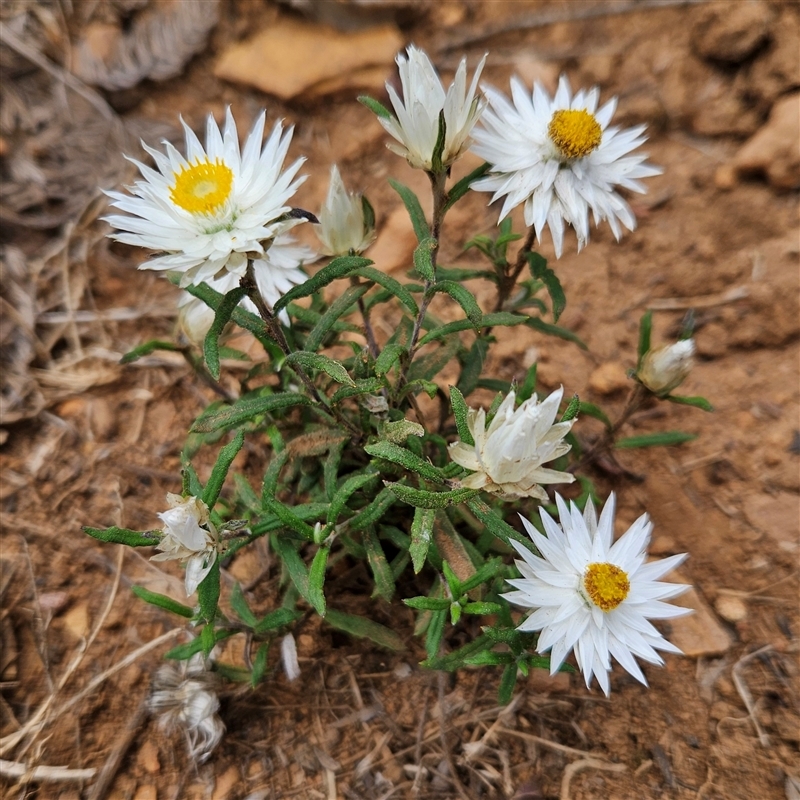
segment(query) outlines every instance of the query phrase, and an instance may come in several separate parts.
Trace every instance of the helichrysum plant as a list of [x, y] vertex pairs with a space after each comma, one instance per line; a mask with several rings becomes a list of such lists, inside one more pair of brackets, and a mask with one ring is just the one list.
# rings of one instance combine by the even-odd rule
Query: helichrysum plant
[[[563, 77], [555, 95], [512, 79], [512, 98], [479, 83], [485, 56], [469, 79], [465, 59], [446, 89], [426, 53], [412, 46], [398, 57], [402, 92], [387, 87], [393, 112], [371, 98], [360, 98], [392, 137], [389, 147], [430, 178], [432, 216], [409, 188], [392, 179], [419, 241], [404, 280], [391, 276], [367, 257], [376, 229], [374, 209], [332, 166], [324, 206], [312, 212], [292, 206], [303, 158], [284, 168], [291, 135], [278, 121], [264, 143], [265, 115], [260, 115], [242, 148], [230, 109], [222, 131], [209, 116], [204, 145], [185, 123], [185, 150], [146, 148], [156, 168], [134, 161], [143, 177], [126, 192], [111, 192], [113, 238], [154, 252], [141, 268], [161, 270], [181, 288], [178, 342], [147, 341], [126, 356], [126, 362], [159, 348], [178, 350], [219, 396], [192, 424], [183, 454], [182, 493], [166, 497], [167, 510], [152, 509], [161, 527], [148, 531], [84, 528], [97, 539], [153, 549], [153, 560], [178, 560], [185, 568], [185, 599], [134, 589], [141, 598], [186, 619], [196, 635], [166, 655], [188, 665], [155, 694], [152, 706], [168, 715], [167, 726], [183, 725], [192, 757], [205, 758], [223, 735], [207, 673], [257, 684], [281, 666], [290, 679], [302, 679], [292, 628], [303, 615], [315, 612], [334, 628], [394, 650], [407, 646], [397, 629], [348, 612], [325, 580], [336, 562], [364, 562], [372, 577], [374, 598], [415, 608], [427, 668], [500, 668], [500, 700], [510, 701], [518, 675], [534, 668], [567, 669], [570, 652], [589, 686], [593, 677], [608, 694], [611, 659], [644, 683], [639, 660], [660, 665], [659, 651], [678, 652], [650, 622], [685, 613], [666, 602], [687, 587], [659, 581], [685, 556], [647, 562], [651, 524], [645, 514], [615, 543], [613, 495], [597, 517], [589, 466], [623, 447], [676, 444], [693, 438], [676, 430], [620, 439], [620, 430], [633, 412], [661, 399], [711, 410], [704, 398], [672, 395], [688, 373], [694, 348], [689, 324], [680, 342], [651, 348], [651, 314], [642, 318], [630, 399], [616, 421], [563, 386], [549, 393], [537, 392], [535, 365], [511, 384], [484, 371], [496, 328], [518, 326], [586, 345], [557, 323], [567, 299], [557, 273], [533, 247], [547, 226], [559, 257], [567, 226], [575, 230], [579, 249], [588, 244], [590, 221], [608, 223], [617, 238], [637, 221], [620, 190], [645, 191], [642, 179], [660, 173], [639, 151], [645, 127], [613, 127], [614, 99], [600, 106], [598, 89], [573, 93]], [[476, 235], [461, 244], [478, 250], [488, 261], [484, 269], [439, 264], [442, 223], [449, 210], [474, 188], [502, 201], [497, 236]], [[222, 598], [220, 571], [229, 558], [265, 536], [275, 557], [282, 591], [271, 608], [252, 609], [238, 584]], [[223, 358], [249, 359], [224, 343], [231, 328], [247, 330], [265, 350], [232, 393], [218, 387]], [[246, 438], [269, 445], [264, 475], [232, 473], [232, 465]], [[246, 637], [245, 666], [221, 663], [214, 645], [232, 636]], [[487, 162], [459, 181], [450, 179], [451, 167], [470, 148]], [[191, 461], [203, 447], [216, 451], [214, 468], [203, 485]], [[288, 233], [299, 224], [313, 223], [320, 243], [318, 254]], [[482, 308], [465, 281], [486, 280], [495, 288], [491, 308]], [[580, 419], [587, 414], [604, 422], [604, 434], [593, 440], [580, 436]], [[438, 294], [460, 311], [454, 321], [444, 323], [430, 308]], [[463, 626], [473, 637], [455, 651], [450, 644], [452, 627]], [[514, 233], [509, 212], [522, 204], [527, 231]], [[438, 376], [455, 363], [459, 378], [449, 387]], [[488, 406], [471, 397], [478, 388], [495, 393]], [[408, 597], [411, 572], [426, 593]], [[337, 286], [329, 302], [322, 289]]]

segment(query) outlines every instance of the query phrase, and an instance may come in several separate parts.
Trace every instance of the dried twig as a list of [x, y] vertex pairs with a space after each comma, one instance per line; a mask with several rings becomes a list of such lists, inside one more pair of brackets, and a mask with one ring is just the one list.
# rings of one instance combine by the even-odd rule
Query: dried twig
[[570, 783], [573, 776], [578, 772], [587, 769], [593, 769], [620, 773], [627, 770], [627, 766], [623, 764], [610, 763], [592, 758], [588, 758], [571, 763], [565, 768], [562, 780], [560, 794], [560, 800], [570, 800]]
[[0, 775], [6, 778], [17, 779], [25, 783], [34, 782], [51, 782], [74, 781], [80, 782], [92, 779], [96, 773], [97, 769], [73, 769], [65, 767], [38, 766], [30, 769], [25, 763], [0, 759]]
[[755, 658], [762, 654], [773, 650], [772, 645], [767, 645], [743, 657], [736, 663], [732, 669], [732, 678], [738, 692], [746, 708], [757, 734], [761, 746], [765, 748], [769, 748], [771, 743], [769, 738], [760, 725], [755, 714], [755, 707], [751, 693], [741, 674], [745, 665]]

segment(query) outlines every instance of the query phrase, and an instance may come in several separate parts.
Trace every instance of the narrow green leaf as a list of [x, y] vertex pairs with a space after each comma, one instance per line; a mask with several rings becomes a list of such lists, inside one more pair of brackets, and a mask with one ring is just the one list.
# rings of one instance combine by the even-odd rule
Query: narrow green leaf
[[289, 450], [282, 450], [274, 453], [263, 479], [261, 496], [263, 504], [265, 498], [273, 498], [277, 491], [277, 485], [280, 472], [289, 460], [290, 454]]
[[325, 337], [342, 315], [348, 312], [353, 305], [371, 288], [366, 285], [359, 285], [350, 287], [332, 303], [330, 307], [322, 316], [308, 336], [304, 344], [304, 350], [315, 352], [321, 347]]
[[444, 208], [445, 211], [449, 210], [454, 204], [470, 191], [471, 184], [483, 176], [491, 170], [491, 164], [486, 162], [455, 183], [448, 193]]
[[467, 506], [490, 531], [504, 542], [509, 545], [511, 540], [517, 541], [533, 552], [538, 554], [530, 538], [518, 532], [491, 510], [487, 504], [477, 497], [467, 501]]
[[377, 269], [373, 267], [366, 267], [359, 270], [356, 274], [360, 277], [378, 284], [386, 289], [402, 303], [414, 317], [420, 312], [412, 294], [401, 284], [397, 280]]
[[644, 357], [651, 348], [652, 318], [652, 311], [648, 310], [643, 315], [640, 321], [639, 332], [637, 371], [641, 369]]
[[342, 256], [334, 259], [311, 278], [303, 283], [294, 287], [285, 294], [275, 303], [274, 308], [276, 313], [297, 299], [318, 293], [323, 287], [340, 278], [345, 277], [373, 263], [371, 260], [357, 256]]
[[259, 622], [251, 610], [244, 596], [243, 592], [239, 583], [235, 581], [230, 597], [230, 603], [233, 610], [237, 615], [241, 621], [245, 623], [248, 627], [254, 628]]
[[533, 278], [543, 282], [551, 299], [554, 322], [557, 322], [566, 305], [566, 297], [562, 286], [559, 279], [554, 271], [547, 266], [547, 260], [539, 254], [534, 252], [529, 252], [527, 255], [528, 264]]
[[405, 448], [388, 441], [381, 441], [364, 447], [365, 452], [374, 457], [381, 458], [401, 466], [429, 480], [442, 484], [443, 480], [440, 469], [434, 466], [427, 460], [419, 457]]
[[485, 615], [496, 614], [501, 610], [501, 606], [499, 604], [490, 602], [473, 602], [464, 604], [463, 609], [464, 613], [476, 615]]
[[559, 422], [566, 422], [575, 419], [580, 411], [581, 403], [578, 394], [574, 394], [570, 401]]
[[508, 705], [512, 698], [517, 679], [517, 674], [518, 668], [516, 663], [513, 662], [506, 665], [503, 671], [498, 692], [498, 703], [503, 706]]
[[150, 591], [140, 586], [133, 585], [132, 588], [133, 593], [138, 597], [148, 603], [185, 618], [190, 619], [194, 617], [194, 611], [193, 609], [170, 598], [164, 595]]
[[678, 431], [668, 431], [631, 437], [619, 440], [615, 443], [615, 447], [619, 449], [642, 448], [642, 447], [675, 445], [693, 440], [697, 438], [697, 434], [691, 434]]
[[492, 558], [484, 564], [469, 578], [462, 582], [462, 592], [467, 592], [471, 591], [480, 585], [494, 578], [503, 567], [502, 558]]
[[460, 390], [456, 387], [450, 386], [450, 399], [460, 442], [470, 446], [474, 446], [474, 439], [469, 429], [468, 421], [469, 417], [469, 408]]
[[380, 646], [390, 650], [402, 650], [404, 646], [401, 638], [392, 630], [371, 620], [333, 609], [329, 609], [325, 619], [328, 624], [337, 629], [357, 637], [369, 639]]
[[308, 572], [302, 559], [292, 543], [277, 533], [270, 538], [274, 549], [278, 554], [284, 567], [288, 573], [292, 583], [301, 596], [313, 607], [314, 603], [311, 598]]
[[347, 526], [349, 531], [356, 532], [361, 530], [381, 519], [396, 500], [395, 495], [389, 488], [384, 487], [370, 504], [363, 509], [354, 517], [348, 521]]
[[448, 609], [451, 601], [449, 599], [420, 596], [415, 598], [404, 599], [402, 602], [406, 605], [417, 610], [439, 611]]
[[209, 479], [203, 491], [202, 499], [211, 510], [216, 503], [232, 462], [244, 444], [244, 432], [239, 430], [233, 440], [223, 447], [219, 454]]
[[457, 387], [464, 397], [469, 396], [478, 385], [488, 351], [489, 343], [485, 338], [477, 338], [473, 344], [463, 363], [462, 369], [457, 383]]
[[345, 368], [340, 362], [321, 354], [303, 351], [296, 351], [287, 356], [283, 365], [290, 366], [297, 364], [306, 369], [318, 370], [323, 372], [337, 382], [347, 385], [351, 387], [355, 387], [355, 383], [347, 372]]
[[376, 219], [374, 209], [370, 202], [364, 194], [361, 198], [362, 211], [364, 223], [363, 228], [365, 236], [369, 235], [374, 231]]
[[516, 392], [516, 399], [521, 403], [529, 399], [533, 394], [535, 390], [538, 364], [535, 361], [527, 371], [525, 378], [522, 384]]
[[357, 491], [374, 482], [378, 479], [378, 473], [365, 473], [354, 475], [348, 478], [335, 493], [328, 510], [327, 521], [327, 525], [335, 525], [338, 521], [340, 515], [353, 494]]
[[379, 117], [385, 119], [391, 119], [393, 116], [390, 111], [383, 106], [380, 102], [366, 95], [362, 95], [357, 97], [357, 100]]
[[418, 241], [421, 242], [430, 236], [430, 230], [420, 203], [417, 197], [411, 189], [395, 180], [390, 178], [389, 182], [392, 187], [400, 196], [408, 212]]
[[161, 531], [142, 532], [125, 529], [114, 526], [106, 529], [98, 529], [86, 526], [82, 527], [83, 532], [94, 538], [105, 542], [121, 544], [132, 547], [155, 546], [160, 542], [161, 536]]
[[403, 484], [386, 482], [386, 486], [402, 501], [418, 508], [439, 509], [464, 502], [476, 496], [478, 492], [475, 490], [462, 488], [444, 492], [434, 492], [412, 488]]
[[375, 374], [381, 377], [389, 373], [394, 366], [399, 362], [403, 354], [407, 352], [407, 348], [402, 345], [394, 343], [390, 343], [385, 345], [375, 362]]
[[379, 425], [379, 435], [384, 439], [395, 444], [405, 444], [408, 440], [408, 436], [421, 437], [425, 435], [425, 430], [421, 424], [405, 419], [401, 419], [393, 422], [385, 422]]
[[179, 352], [183, 350], [182, 346], [173, 343], [159, 340], [151, 340], [136, 347], [124, 355], [120, 360], [119, 364], [127, 364], [133, 362], [158, 350], [171, 351], [177, 351]]
[[204, 340], [203, 351], [206, 364], [210, 373], [215, 380], [219, 379], [220, 371], [219, 338], [225, 327], [230, 322], [233, 311], [247, 294], [246, 289], [238, 286], [225, 294], [215, 313], [215, 318]]
[[435, 515], [435, 509], [416, 508], [411, 527], [411, 544], [409, 550], [412, 560], [414, 573], [418, 574], [424, 566], [433, 537], [433, 526]]
[[681, 404], [696, 407], [708, 412], [713, 412], [714, 410], [712, 405], [708, 400], [701, 396], [689, 396], [667, 395], [664, 399], [677, 404]]
[[[421, 346], [430, 342], [458, 332], [475, 328], [471, 320], [456, 320], [434, 329], [420, 339], [417, 346]], [[481, 319], [481, 325], [485, 327], [511, 326], [527, 323], [528, 317], [507, 312], [484, 314]]]
[[430, 612], [431, 616], [428, 626], [425, 643], [425, 648], [429, 660], [434, 658], [438, 654], [442, 639], [447, 619], [448, 610]]
[[337, 404], [348, 398], [366, 394], [371, 394], [381, 391], [385, 386], [385, 382], [382, 378], [375, 377], [355, 380], [355, 386], [344, 386], [339, 389], [331, 396], [330, 400], [333, 405]]
[[260, 683], [266, 670], [269, 647], [269, 642], [263, 642], [257, 650], [253, 663], [251, 675], [251, 687], [254, 688]]
[[395, 590], [394, 578], [380, 542], [374, 531], [373, 526], [369, 526], [362, 531], [362, 541], [367, 554], [367, 559], [375, 581], [376, 593], [386, 601], [390, 602]]
[[236, 427], [246, 422], [252, 421], [263, 414], [277, 412], [296, 405], [311, 405], [310, 399], [306, 396], [291, 392], [244, 398], [235, 401], [233, 405], [222, 408], [210, 414], [202, 416], [196, 420], [190, 430], [194, 432], [207, 433], [231, 427]]
[[213, 625], [207, 624], [200, 632], [200, 637], [199, 637], [204, 657], [207, 659], [216, 643], [216, 638]]
[[262, 495], [262, 501], [264, 508], [274, 514], [281, 522], [285, 526], [294, 531], [304, 538], [313, 541], [313, 527], [296, 515], [287, 507], [275, 498], [267, 495]]
[[437, 137], [431, 158], [431, 172], [435, 174], [440, 174], [445, 170], [442, 162], [442, 158], [446, 141], [446, 122], [444, 110], [442, 108], [439, 112], [437, 133]]
[[601, 421], [609, 430], [613, 427], [611, 422], [607, 415], [595, 404], [584, 401], [580, 401], [579, 413], [592, 417]]
[[279, 608], [268, 614], [253, 627], [256, 634], [263, 634], [269, 631], [276, 630], [290, 624], [302, 616], [302, 612], [296, 611], [289, 608]]
[[472, 325], [477, 329], [483, 324], [483, 314], [475, 298], [470, 291], [460, 284], [452, 281], [445, 280], [437, 283], [432, 289], [433, 292], [440, 293], [446, 293], [456, 301], [461, 306]]
[[[273, 343], [266, 329], [264, 321], [257, 315], [240, 307], [236, 307], [231, 314], [231, 318], [237, 325], [250, 332], [263, 344]], [[201, 300], [216, 312], [225, 295], [210, 288], [205, 282], [198, 285], [190, 284], [183, 289], [191, 295]]]
[[[201, 635], [193, 639], [170, 650], [164, 655], [164, 659], [173, 660], [188, 660], [192, 656], [202, 651], [204, 642]], [[236, 630], [220, 629], [214, 631], [213, 626], [207, 625], [203, 630], [208, 629], [213, 632], [209, 635], [213, 640], [213, 645], [238, 633]]]
[[309, 579], [308, 583], [309, 598], [312, 604], [319, 616], [324, 617], [326, 613], [326, 602], [323, 589], [324, 587], [325, 575], [330, 548], [324, 546], [317, 549], [309, 571]]
[[471, 666], [497, 666], [509, 664], [514, 660], [514, 656], [510, 653], [506, 652], [496, 652], [488, 650], [478, 652], [474, 655], [467, 658], [465, 663]]
[[543, 333], [572, 342], [580, 347], [581, 349], [588, 350], [588, 346], [573, 332], [563, 327], [546, 323], [542, 320], [536, 317], [529, 317], [526, 323], [528, 326]]
[[415, 269], [425, 281], [432, 282], [435, 280], [435, 268], [433, 263], [432, 254], [438, 247], [438, 243], [435, 238], [427, 237], [420, 241], [413, 254], [413, 261]]
[[220, 559], [217, 558], [208, 574], [198, 585], [197, 592], [201, 615], [208, 623], [213, 623], [216, 614], [220, 593]]

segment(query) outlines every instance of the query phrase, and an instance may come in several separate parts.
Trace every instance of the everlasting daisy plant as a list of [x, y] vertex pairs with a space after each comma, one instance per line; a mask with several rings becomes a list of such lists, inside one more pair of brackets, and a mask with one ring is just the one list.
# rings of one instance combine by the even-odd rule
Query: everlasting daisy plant
[[[590, 214], [618, 235], [636, 221], [620, 191], [643, 191], [642, 179], [659, 172], [634, 150], [644, 141], [643, 126], [625, 130], [612, 126], [615, 100], [600, 106], [598, 89], [573, 93], [564, 77], [553, 99], [537, 83], [532, 94], [514, 78], [511, 101], [487, 88], [488, 107], [478, 88], [485, 58], [468, 83], [465, 59], [446, 89], [426, 54], [412, 45], [397, 57], [402, 90], [386, 87], [393, 111], [362, 97], [394, 140], [390, 147], [428, 175], [432, 194], [424, 199], [398, 181], [389, 181], [406, 208], [417, 245], [405, 264], [389, 268], [366, 257], [377, 229], [372, 208], [359, 191], [348, 191], [335, 164], [312, 179], [322, 204], [317, 228], [321, 258], [288, 230], [310, 214], [290, 207], [302, 158], [283, 169], [292, 133], [277, 123], [264, 143], [265, 115], [260, 115], [241, 149], [230, 110], [222, 129], [209, 117], [204, 146], [185, 124], [186, 150], [145, 148], [156, 168], [137, 162], [142, 178], [127, 192], [111, 192], [113, 238], [154, 252], [143, 268], [176, 272], [185, 291], [179, 302], [180, 341], [146, 340], [124, 357], [125, 363], [159, 350], [179, 351], [210, 394], [181, 451], [181, 494], [169, 495], [160, 531], [85, 528], [96, 539], [154, 549], [165, 570], [185, 566], [184, 587], [196, 606], [137, 588], [141, 598], [176, 615], [197, 637], [167, 654], [190, 665], [157, 694], [153, 705], [187, 733], [191, 754], [204, 759], [222, 737], [215, 692], [199, 676], [221, 640], [240, 636], [241, 663], [216, 668], [256, 686], [282, 668], [289, 681], [311, 680], [298, 659], [294, 626], [317, 613], [320, 624], [400, 651], [410, 631], [393, 629], [398, 601], [415, 610], [430, 669], [497, 668], [500, 702], [511, 701], [518, 676], [533, 668], [562, 669], [571, 652], [589, 685], [594, 677], [608, 694], [612, 659], [644, 683], [638, 660], [661, 664], [660, 652], [678, 652], [650, 622], [687, 613], [665, 602], [687, 588], [660, 580], [685, 557], [647, 562], [651, 524], [645, 515], [615, 542], [613, 494], [598, 519], [592, 503], [613, 476], [626, 474], [637, 447], [686, 443], [693, 437], [678, 431], [624, 432], [630, 417], [644, 406], [663, 400], [710, 409], [704, 398], [671, 396], [691, 365], [692, 341], [650, 349], [651, 313], [646, 311], [630, 355], [631, 393], [624, 405], [601, 408], [574, 395], [567, 401], [557, 375], [543, 381], [535, 362], [548, 353], [549, 336], [588, 349], [577, 334], [558, 323], [569, 289], [533, 246], [548, 225], [560, 256], [565, 224], [575, 227], [580, 248], [588, 243]], [[459, 226], [445, 226], [445, 216], [474, 188], [504, 199], [497, 236], [484, 235], [489, 219], [478, 219], [464, 241], [446, 241], [471, 215], [463, 206]], [[328, 581], [330, 571], [352, 562], [367, 585], [364, 604], [385, 603], [387, 623], [341, 611], [340, 581]], [[225, 565], [261, 538], [271, 558], [263, 564], [263, 583], [239, 587]], [[488, 161], [459, 179], [449, 170], [474, 139], [474, 150]], [[528, 367], [492, 348], [507, 337], [538, 358]], [[473, 247], [490, 261], [491, 270], [471, 264], [437, 260]], [[540, 509], [544, 533], [529, 524], [539, 505], [555, 502], [558, 520]], [[515, 232], [510, 210], [523, 204], [528, 234]], [[548, 374], [562, 366], [561, 349], [549, 351]], [[552, 490], [561, 483], [575, 499], [570, 505]], [[575, 359], [569, 375], [590, 361]], [[403, 596], [411, 585], [423, 594]]]

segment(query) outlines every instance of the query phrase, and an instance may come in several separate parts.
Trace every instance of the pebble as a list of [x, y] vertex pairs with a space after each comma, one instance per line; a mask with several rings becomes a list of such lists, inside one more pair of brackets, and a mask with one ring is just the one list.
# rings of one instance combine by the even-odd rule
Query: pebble
[[758, 0], [741, 0], [735, 3], [715, 4], [709, 7], [693, 27], [692, 42], [697, 53], [707, 59], [732, 63], [741, 63], [756, 51], [768, 38], [773, 13], [769, 5]]
[[[711, 609], [695, 589], [692, 588], [673, 600], [675, 605], [692, 609], [694, 613], [671, 620], [672, 632], [668, 639], [682, 650], [687, 657], [716, 656], [724, 653], [732, 646], [732, 637], [717, 619]], [[681, 582], [685, 582], [677, 572], [672, 572], [672, 579]]]
[[628, 378], [626, 369], [621, 363], [615, 362], [607, 362], [596, 368], [592, 373], [589, 379], [589, 387], [595, 392], [604, 396], [613, 394], [627, 389], [632, 386], [630, 379]]
[[140, 749], [137, 756], [137, 761], [145, 771], [151, 774], [157, 774], [160, 770], [160, 764], [158, 756], [158, 748], [152, 740], [146, 740]]
[[343, 33], [324, 25], [281, 17], [277, 21], [244, 42], [231, 44], [221, 55], [214, 68], [215, 77], [244, 84], [287, 100], [308, 92], [315, 85], [328, 81], [328, 90], [337, 90], [355, 85], [363, 86], [363, 74], [360, 80], [356, 74], [364, 69], [374, 83], [375, 75], [369, 68], [381, 67], [379, 87], [390, 73], [395, 54], [404, 45], [400, 32], [392, 24]]
[[739, 175], [763, 174], [772, 186], [779, 189], [789, 190], [800, 187], [800, 149], [797, 144], [800, 139], [800, 93], [796, 92], [779, 99], [773, 107], [768, 120], [741, 148], [734, 157], [733, 165]]
[[714, 179], [714, 184], [720, 191], [729, 191], [735, 187], [738, 181], [737, 171], [731, 164], [723, 164], [715, 170]]
[[63, 615], [63, 622], [66, 629], [77, 639], [82, 639], [89, 633], [89, 610], [87, 604], [82, 603], [73, 607]]
[[212, 796], [212, 800], [226, 800], [233, 796], [233, 792], [239, 782], [239, 770], [238, 766], [234, 765], [229, 768], [217, 778]]
[[714, 606], [716, 612], [721, 618], [730, 623], [735, 623], [743, 620], [747, 615], [747, 607], [739, 597], [723, 594], [716, 599]]
[[800, 526], [800, 499], [797, 495], [787, 492], [780, 492], [774, 495], [760, 494], [754, 494], [747, 497], [744, 502], [744, 513], [753, 528], [766, 534], [785, 552], [796, 553], [800, 550], [800, 543], [798, 534]]

